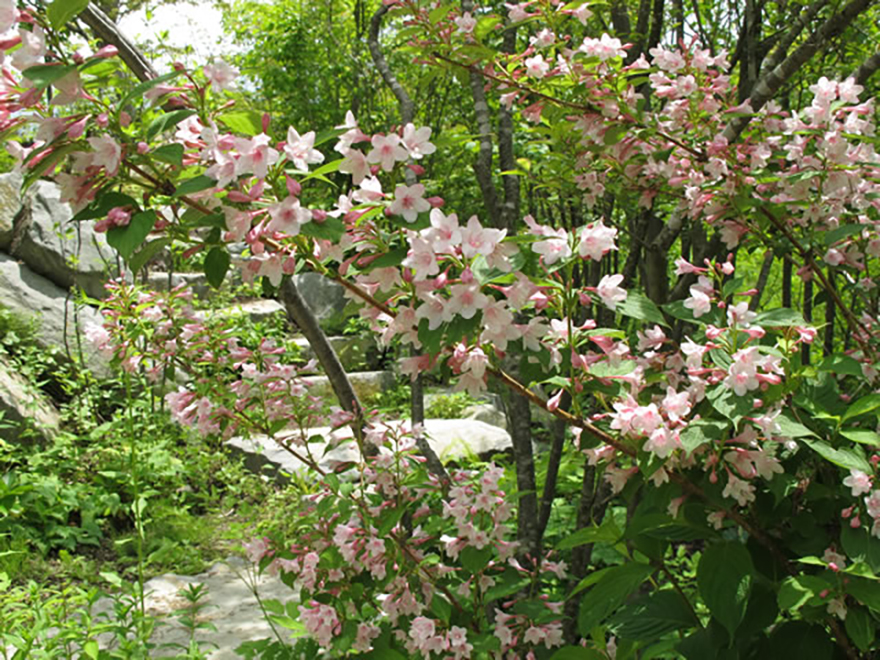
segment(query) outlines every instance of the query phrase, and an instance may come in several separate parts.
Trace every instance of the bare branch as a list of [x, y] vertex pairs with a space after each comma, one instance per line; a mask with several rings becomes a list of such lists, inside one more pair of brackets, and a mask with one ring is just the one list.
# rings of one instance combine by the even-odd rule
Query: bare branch
[[408, 93], [399, 82], [388, 64], [379, 44], [379, 33], [383, 18], [388, 11], [388, 6], [383, 4], [376, 11], [371, 20], [368, 36], [368, 45], [373, 61], [383, 80], [397, 99], [400, 108], [401, 122], [405, 124], [412, 122], [414, 117], [414, 105]]
[[880, 68], [880, 51], [878, 51], [859, 66], [859, 67], [853, 74], [856, 83], [860, 85], [865, 85], [870, 77]]
[[784, 34], [774, 49], [768, 56], [765, 62], [761, 73], [762, 78], [766, 76], [781, 64], [788, 52], [794, 42], [801, 33], [812, 21], [821, 10], [824, 7], [828, 4], [828, 0], [815, 0], [797, 16], [789, 28]]
[[157, 77], [157, 72], [149, 61], [125, 35], [121, 32], [117, 26], [106, 14], [93, 4], [89, 4], [79, 15], [80, 19], [89, 26], [97, 37], [108, 44], [114, 45], [119, 51], [119, 56], [139, 80], [144, 81]]

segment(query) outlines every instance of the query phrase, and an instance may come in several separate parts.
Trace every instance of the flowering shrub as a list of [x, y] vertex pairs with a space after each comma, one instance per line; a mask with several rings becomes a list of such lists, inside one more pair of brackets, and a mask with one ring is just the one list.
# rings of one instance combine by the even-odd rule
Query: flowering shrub
[[[297, 538], [256, 541], [249, 551], [265, 570], [279, 570], [300, 593], [299, 620], [313, 640], [331, 656], [371, 652], [374, 657], [619, 657], [643, 648], [695, 657], [781, 657], [806, 639], [820, 657], [870, 651], [880, 605], [880, 491], [877, 487], [876, 305], [871, 267], [880, 253], [880, 162], [873, 146], [875, 108], [853, 81], [818, 80], [803, 112], [735, 104], [725, 52], [655, 48], [630, 64], [618, 39], [588, 32], [587, 3], [532, 2], [508, 7], [506, 22], [537, 27], [525, 52], [499, 55], [488, 46], [504, 17], [412, 1], [396, 3], [418, 48], [436, 64], [478, 71], [525, 120], [554, 127], [547, 172], [568, 172], [556, 184], [596, 211], [592, 221], [569, 227], [543, 225], [527, 215], [520, 229], [460, 218], [422, 184], [399, 180], [424, 173], [419, 161], [435, 152], [430, 129], [412, 124], [370, 136], [352, 113], [331, 137], [288, 128], [285, 142], [272, 142], [269, 118], [232, 108], [233, 68], [218, 62], [200, 71], [177, 70], [106, 97], [106, 87], [118, 70], [110, 48], [84, 58], [57, 52], [44, 64], [49, 26], [41, 17], [18, 11], [19, 36], [2, 43], [14, 52], [4, 80], [5, 128], [37, 122], [37, 143], [19, 150], [28, 185], [41, 176], [54, 176], [80, 221], [95, 220], [133, 272], [174, 240], [202, 253], [209, 282], [220, 284], [231, 266], [276, 285], [303, 268], [342, 282], [382, 342], [399, 341], [416, 349], [401, 370], [413, 376], [442, 362], [455, 374], [456, 388], [479, 394], [491, 377], [568, 423], [570, 455], [584, 454], [583, 481], [591, 504], [554, 547], [524, 544], [525, 532], [509, 525], [522, 493], [504, 494], [500, 467], [432, 474], [415, 447], [420, 430], [336, 410], [328, 416], [272, 344], [244, 351], [229, 329], [207, 328], [186, 314], [186, 293], [138, 294], [120, 284], [108, 304], [108, 325], [93, 336], [127, 368], [158, 374], [172, 364], [194, 372], [189, 385], [168, 397], [174, 418], [206, 434], [268, 433], [315, 471], [319, 492], [304, 503]], [[814, 281], [845, 323], [853, 349], [830, 353], [818, 365], [806, 360], [818, 331], [793, 308], [751, 309], [752, 290], [731, 257], [679, 257], [675, 271], [687, 295], [659, 307], [611, 266], [610, 253], [640, 249], [599, 208], [608, 193], [669, 216], [658, 248], [668, 252], [685, 223], [709, 233], [726, 252], [762, 245], [785, 252], [805, 281]], [[311, 452], [311, 427], [349, 425], [359, 457], [326, 470]], [[330, 209], [313, 206], [319, 184], [336, 173], [350, 175], [350, 185]], [[586, 556], [599, 565], [569, 575], [565, 559]], [[669, 567], [683, 548], [696, 566], [688, 575]], [[729, 121], [742, 114], [754, 115], [741, 140]], [[246, 257], [231, 259], [226, 246], [244, 241]], [[515, 377], [502, 370], [503, 359], [519, 359]], [[553, 393], [546, 402], [528, 388], [535, 383]], [[51, 85], [60, 92], [45, 103], [44, 90]]]

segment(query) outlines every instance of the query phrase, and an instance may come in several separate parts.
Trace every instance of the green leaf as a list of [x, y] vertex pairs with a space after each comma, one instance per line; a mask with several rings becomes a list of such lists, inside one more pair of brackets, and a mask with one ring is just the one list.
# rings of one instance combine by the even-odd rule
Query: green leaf
[[75, 215], [73, 216], [72, 221], [77, 222], [84, 220], [105, 218], [111, 209], [118, 207], [130, 207], [137, 210], [138, 205], [135, 199], [125, 194], [113, 191], [102, 193], [87, 206]]
[[64, 26], [85, 9], [88, 4], [89, 0], [53, 0], [52, 4], [48, 7], [47, 14], [50, 22], [53, 28], [58, 29]]
[[607, 656], [594, 649], [590, 649], [579, 646], [566, 646], [557, 650], [550, 658], [550, 660], [605, 660]]
[[402, 247], [384, 254], [370, 262], [368, 267], [364, 270], [367, 272], [380, 268], [393, 267], [399, 266], [406, 257], [408, 253], [408, 248]]
[[46, 65], [36, 65], [23, 71], [22, 75], [30, 80], [34, 83], [34, 87], [41, 89], [46, 87], [67, 75], [77, 68], [73, 65], [50, 64]]
[[609, 517], [607, 521], [600, 526], [596, 527], [585, 527], [575, 532], [564, 539], [557, 545], [557, 550], [567, 550], [590, 543], [615, 543], [621, 538], [622, 534], [613, 520]]
[[211, 188], [216, 187], [217, 181], [205, 175], [201, 175], [185, 180], [178, 186], [173, 196], [177, 198], [185, 196]]
[[146, 136], [148, 141], [153, 139], [157, 135], [172, 128], [185, 119], [196, 114], [196, 111], [191, 109], [179, 109], [161, 115], [152, 121], [147, 129]]
[[846, 632], [861, 652], [867, 652], [875, 639], [876, 625], [868, 612], [861, 608], [855, 607], [850, 607], [847, 611], [845, 622]]
[[227, 250], [219, 247], [214, 247], [208, 253], [205, 259], [204, 266], [204, 270], [206, 278], [209, 284], [216, 289], [219, 289], [223, 282], [230, 266], [230, 256]]
[[117, 115], [137, 98], [141, 97], [148, 91], [162, 84], [170, 81], [181, 75], [181, 72], [173, 71], [169, 73], [164, 74], [155, 78], [141, 83], [132, 88], [123, 98], [119, 103], [116, 110]]
[[861, 234], [862, 232], [866, 230], [866, 225], [858, 223], [853, 223], [840, 226], [833, 230], [826, 232], [824, 240], [826, 246], [830, 246], [849, 237]]
[[855, 577], [851, 577], [847, 583], [846, 587], [846, 591], [864, 605], [876, 612], [880, 613], [880, 582], [863, 578]]
[[878, 408], [880, 408], [880, 394], [874, 393], [864, 396], [855, 402], [848, 407], [843, 417], [842, 421], [846, 421], [855, 417], [875, 411]]
[[759, 313], [753, 322], [755, 325], [764, 326], [775, 326], [784, 327], [803, 326], [808, 325], [799, 312], [789, 308], [779, 308]]
[[59, 148], [55, 149], [47, 156], [41, 160], [28, 170], [23, 182], [21, 192], [23, 193], [29, 189], [41, 176], [52, 174], [54, 167], [72, 153], [83, 151], [82, 146], [78, 143], [69, 143]]
[[496, 584], [489, 588], [484, 595], [484, 602], [490, 602], [503, 599], [517, 593], [528, 586], [531, 582], [528, 577], [524, 577], [517, 571], [511, 567], [507, 567], [503, 575], [500, 579], [496, 577]]
[[871, 473], [872, 469], [870, 464], [857, 447], [849, 447], [835, 448], [824, 441], [807, 438], [801, 440], [826, 460], [840, 467], [851, 470], [859, 470], [866, 473]]
[[473, 547], [466, 547], [461, 554], [462, 565], [473, 575], [480, 573], [487, 567], [492, 557], [492, 548], [477, 549]]
[[405, 511], [404, 507], [398, 507], [388, 511], [387, 511], [382, 515], [381, 522], [377, 530], [377, 536], [380, 538], [385, 538], [400, 521]]
[[697, 570], [697, 583], [700, 595], [712, 614], [724, 627], [732, 637], [743, 618], [747, 606], [752, 579], [753, 567], [750, 555], [743, 544], [731, 541], [712, 544], [703, 551]]
[[636, 291], [629, 291], [627, 298], [622, 304], [619, 304], [617, 308], [623, 315], [640, 320], [669, 327], [662, 313], [655, 303], [641, 293]]
[[880, 574], [880, 540], [870, 534], [866, 528], [862, 527], [854, 529], [848, 525], [843, 525], [840, 532], [841, 544], [846, 555], [854, 561], [864, 561], [876, 574]]
[[449, 624], [452, 613], [452, 606], [449, 601], [438, 593], [435, 593], [431, 600], [430, 609], [431, 613], [444, 622]]
[[159, 147], [151, 152], [152, 157], [163, 162], [164, 162], [181, 167], [184, 153], [184, 147], [180, 144], [169, 144]]
[[805, 575], [787, 577], [780, 586], [777, 596], [777, 602], [780, 610], [787, 611], [796, 611], [806, 604], [812, 598], [817, 597], [822, 591], [831, 587], [828, 582], [816, 576]]
[[834, 656], [832, 643], [828, 634], [822, 626], [811, 625], [804, 621], [789, 621], [781, 624], [773, 630], [770, 643], [761, 657], [769, 659], [786, 659], [790, 658], [800, 660], [828, 660]]
[[610, 614], [615, 610], [653, 573], [654, 569], [647, 565], [634, 562], [609, 568], [584, 597], [581, 603], [578, 618], [578, 630], [580, 634], [586, 636]]
[[833, 354], [826, 357], [816, 368], [820, 371], [825, 371], [830, 372], [836, 375], [849, 375], [861, 378], [863, 374], [861, 364], [856, 360], [851, 357], [840, 354]]
[[344, 159], [338, 159], [325, 164], [317, 169], [311, 172], [306, 176], [302, 178], [303, 182], [313, 178], [324, 178], [324, 175], [331, 173], [337, 172]]
[[880, 434], [874, 431], [865, 429], [845, 429], [840, 431], [841, 436], [858, 443], [876, 447], [880, 447]]
[[723, 440], [730, 423], [716, 420], [701, 420], [692, 421], [680, 435], [680, 439], [682, 446], [687, 454], [692, 453], [695, 449], [704, 444], [714, 441], [719, 441]]
[[129, 261], [129, 266], [132, 270], [132, 274], [136, 274], [146, 263], [163, 249], [172, 243], [172, 239], [166, 238], [162, 238], [148, 242], [138, 252], [133, 255]]
[[722, 384], [715, 387], [707, 391], [707, 397], [717, 411], [737, 425], [742, 418], [753, 410], [753, 397], [747, 394], [743, 396], [739, 396], [732, 390]]
[[626, 606], [613, 616], [608, 625], [617, 637], [639, 641], [650, 641], [677, 630], [694, 627], [699, 625], [687, 602], [676, 591], [664, 590], [647, 595]]
[[328, 217], [322, 222], [312, 221], [300, 226], [300, 233], [310, 237], [324, 240], [328, 240], [335, 243], [340, 240], [345, 230], [343, 221], [339, 218]]
[[217, 116], [217, 120], [226, 125], [232, 132], [253, 137], [263, 132], [262, 125], [262, 113], [251, 110], [238, 110], [231, 112], [222, 114]]
[[[82, 650], [84, 655], [93, 660], [98, 660], [100, 651], [99, 646], [97, 641], [93, 640], [90, 640], [83, 645]], [[60, 1], [56, 0], [55, 5]]]
[[619, 125], [613, 125], [607, 129], [603, 136], [603, 141], [606, 146], [612, 146], [620, 142], [629, 130], [628, 126], [617, 124]]
[[775, 420], [781, 430], [782, 435], [789, 438], [797, 438], [817, 435], [807, 427], [791, 418], [786, 414], [781, 414]]
[[154, 211], [148, 210], [133, 215], [128, 225], [123, 227], [115, 227], [107, 231], [107, 243], [115, 248], [127, 263], [131, 256], [143, 243], [155, 224], [156, 220], [156, 215]]

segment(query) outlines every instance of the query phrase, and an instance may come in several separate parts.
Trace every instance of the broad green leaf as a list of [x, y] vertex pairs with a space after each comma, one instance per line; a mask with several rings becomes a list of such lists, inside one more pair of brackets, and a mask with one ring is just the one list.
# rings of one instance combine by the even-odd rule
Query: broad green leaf
[[623, 315], [640, 320], [669, 327], [662, 313], [655, 303], [641, 293], [636, 291], [630, 291], [627, 295], [627, 299], [621, 304], [619, 304], [617, 308]]
[[192, 194], [209, 188], [216, 187], [217, 181], [205, 175], [200, 175], [180, 182], [173, 196], [178, 198]]
[[840, 241], [850, 237], [859, 235], [867, 229], [866, 225], [855, 223], [850, 224], [845, 224], [836, 228], [836, 229], [826, 232], [824, 239], [825, 245], [830, 246]]
[[181, 167], [184, 153], [184, 147], [180, 144], [169, 144], [159, 147], [151, 152], [152, 157], [163, 162], [164, 162]]
[[317, 169], [311, 172], [306, 176], [302, 178], [303, 182], [313, 178], [321, 178], [327, 174], [337, 172], [344, 159], [338, 159], [325, 164]]
[[600, 526], [596, 527], [586, 527], [578, 530], [564, 539], [557, 545], [557, 549], [562, 550], [566, 550], [583, 545], [591, 543], [616, 543], [620, 538], [622, 534], [613, 521], [610, 518]]
[[176, 126], [180, 122], [196, 114], [195, 110], [189, 109], [179, 109], [161, 115], [152, 121], [147, 129], [146, 136], [148, 141], [153, 139], [157, 135]]
[[232, 132], [253, 137], [263, 132], [262, 125], [262, 113], [251, 110], [238, 110], [232, 112], [221, 114], [217, 116], [217, 120], [226, 125]]
[[849, 607], [846, 614], [845, 624], [846, 632], [861, 652], [867, 652], [875, 639], [877, 625], [868, 612], [861, 608], [857, 607]]
[[876, 575], [880, 575], [880, 539], [873, 537], [866, 528], [862, 527], [854, 529], [849, 525], [843, 525], [841, 529], [841, 544], [847, 557], [855, 561], [863, 561], [873, 570]]
[[205, 259], [204, 266], [204, 270], [206, 278], [209, 284], [216, 289], [222, 285], [230, 265], [230, 256], [227, 250], [217, 247], [213, 247], [208, 253]]
[[760, 326], [784, 326], [786, 327], [807, 325], [801, 314], [795, 310], [787, 308], [778, 308], [758, 313], [753, 323]]
[[612, 146], [620, 142], [629, 131], [631, 127], [619, 124], [617, 125], [613, 125], [607, 129], [603, 136], [603, 141], [606, 146]]
[[775, 420], [781, 430], [782, 435], [789, 438], [797, 438], [817, 435], [807, 427], [791, 418], [786, 414], [781, 414]]
[[754, 569], [749, 553], [743, 544], [733, 541], [714, 543], [704, 550], [697, 569], [697, 583], [700, 595], [712, 614], [726, 629], [732, 637], [744, 616], [748, 601]]
[[608, 623], [609, 627], [617, 637], [639, 641], [648, 641], [656, 639], [668, 633], [685, 628], [697, 627], [701, 624], [695, 617], [689, 605], [680, 594], [671, 590], [663, 590], [642, 597], [631, 604], [627, 605], [614, 615]]
[[447, 599], [438, 593], [435, 593], [431, 600], [430, 609], [431, 613], [444, 622], [449, 624], [452, 613], [452, 605]]
[[368, 272], [379, 268], [394, 267], [399, 266], [406, 257], [408, 253], [408, 248], [404, 247], [390, 251], [371, 261], [365, 271]]
[[580, 606], [578, 618], [578, 630], [580, 634], [586, 636], [609, 615], [615, 611], [654, 571], [653, 567], [643, 564], [633, 562], [610, 568], [583, 598]]
[[489, 588], [484, 596], [484, 602], [490, 602], [506, 598], [515, 594], [527, 587], [530, 583], [530, 579], [521, 575], [520, 573], [511, 567], [507, 567], [504, 572], [501, 578], [495, 578], [496, 584]]
[[405, 511], [404, 507], [397, 507], [388, 511], [384, 512], [381, 518], [381, 522], [377, 530], [377, 537], [382, 538], [386, 537], [398, 524], [402, 518]]
[[22, 75], [32, 81], [35, 87], [42, 89], [59, 80], [76, 69], [74, 65], [50, 64], [46, 65], [36, 65], [24, 70]]
[[715, 387], [707, 391], [707, 397], [711, 402], [713, 407], [721, 414], [737, 425], [742, 418], [752, 412], [753, 408], [753, 397], [748, 394], [741, 396], [737, 395], [734, 391], [722, 384]]
[[57, 30], [64, 26], [85, 9], [88, 4], [89, 0], [54, 0], [47, 10], [47, 14], [52, 27]]
[[880, 614], [880, 581], [867, 579], [856, 577], [850, 577], [846, 585], [846, 591], [864, 605], [876, 612]]
[[51, 174], [57, 164], [63, 161], [72, 153], [76, 152], [83, 151], [81, 144], [77, 143], [70, 143], [54, 150], [47, 156], [34, 165], [26, 174], [22, 186], [22, 194], [26, 191], [39, 179], [43, 176]]
[[128, 225], [123, 227], [115, 227], [107, 231], [107, 243], [115, 248], [127, 263], [131, 256], [143, 243], [155, 224], [156, 220], [156, 215], [154, 211], [148, 210], [133, 215]]
[[880, 434], [874, 431], [866, 429], [845, 429], [840, 431], [840, 435], [852, 441], [859, 443], [876, 447], [880, 447]]
[[823, 626], [810, 624], [804, 621], [789, 621], [781, 624], [773, 630], [770, 643], [762, 658], [772, 659], [823, 660], [828, 660], [834, 656], [833, 644]]
[[343, 221], [339, 218], [327, 217], [323, 222], [312, 221], [305, 224], [300, 227], [300, 233], [304, 235], [333, 242], [338, 242], [341, 238], [345, 230]]
[[840, 354], [834, 354], [826, 357], [816, 368], [820, 371], [826, 371], [838, 375], [849, 375], [861, 378], [863, 374], [861, 364], [856, 360], [848, 356]]
[[129, 265], [134, 275], [151, 259], [163, 249], [171, 244], [172, 240], [168, 238], [161, 238], [149, 242], [133, 255], [129, 261]]
[[865, 396], [859, 399], [849, 406], [844, 414], [842, 422], [855, 417], [872, 412], [880, 408], [880, 394], [874, 393]]
[[780, 586], [777, 596], [777, 602], [780, 610], [787, 611], [796, 611], [808, 602], [811, 598], [816, 597], [824, 590], [832, 586], [826, 581], [816, 576], [805, 575], [787, 577]]
[[[90, 640], [84, 644], [82, 648], [83, 654], [87, 657], [93, 660], [98, 660], [100, 652], [99, 646], [97, 641], [93, 640]], [[60, 1], [56, 0], [56, 4]]]
[[492, 557], [492, 548], [487, 548], [479, 549], [472, 547], [467, 547], [462, 551], [461, 556], [462, 566], [473, 575], [480, 573], [485, 570]]
[[834, 448], [829, 444], [821, 440], [816, 440], [809, 438], [803, 438], [801, 441], [803, 442], [826, 460], [840, 467], [851, 470], [859, 470], [866, 473], [871, 473], [872, 469], [870, 464], [864, 456], [862, 452], [856, 447], [848, 447]]
[[710, 442], [723, 440], [730, 423], [716, 420], [701, 420], [692, 421], [682, 433], [681, 431], [680, 438], [682, 446], [687, 454], [692, 453], [697, 447]]

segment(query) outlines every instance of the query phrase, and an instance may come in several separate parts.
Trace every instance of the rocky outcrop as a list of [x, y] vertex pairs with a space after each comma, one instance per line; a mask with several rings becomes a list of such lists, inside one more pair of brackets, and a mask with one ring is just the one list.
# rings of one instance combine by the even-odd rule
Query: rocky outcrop
[[98, 311], [86, 305], [77, 305], [72, 294], [5, 254], [0, 254], [0, 304], [23, 318], [35, 317], [38, 323], [37, 340], [42, 347], [59, 347], [72, 357], [82, 356], [84, 365], [97, 375], [106, 377], [110, 372], [109, 365], [94, 346], [77, 332], [77, 327], [81, 330], [92, 324], [102, 324], [102, 317]]
[[0, 250], [6, 251], [10, 249], [14, 235], [15, 221], [21, 209], [21, 194], [22, 176], [16, 172], [0, 174]]
[[[376, 369], [381, 361], [381, 354], [374, 336], [370, 333], [361, 335], [328, 337], [328, 341], [347, 372], [352, 372], [363, 369]], [[307, 361], [316, 357], [307, 339], [303, 337], [294, 338], [294, 343], [299, 347], [303, 359]]]
[[[362, 403], [369, 398], [394, 387], [396, 383], [396, 379], [393, 373], [388, 371], [349, 372], [348, 377], [357, 396]], [[310, 385], [309, 392], [312, 396], [335, 398], [329, 379], [325, 376], [310, 376], [303, 379]]]
[[38, 390], [15, 372], [2, 356], [0, 356], [0, 412], [3, 416], [0, 420], [0, 438], [10, 442], [26, 442], [35, 441], [42, 443], [49, 441], [58, 433], [61, 423], [60, 415], [50, 400]]
[[346, 318], [344, 310], [349, 300], [345, 297], [345, 291], [342, 286], [330, 279], [316, 273], [307, 272], [295, 275], [294, 279], [299, 293], [317, 319], [323, 330], [329, 334], [336, 334], [343, 328]]

